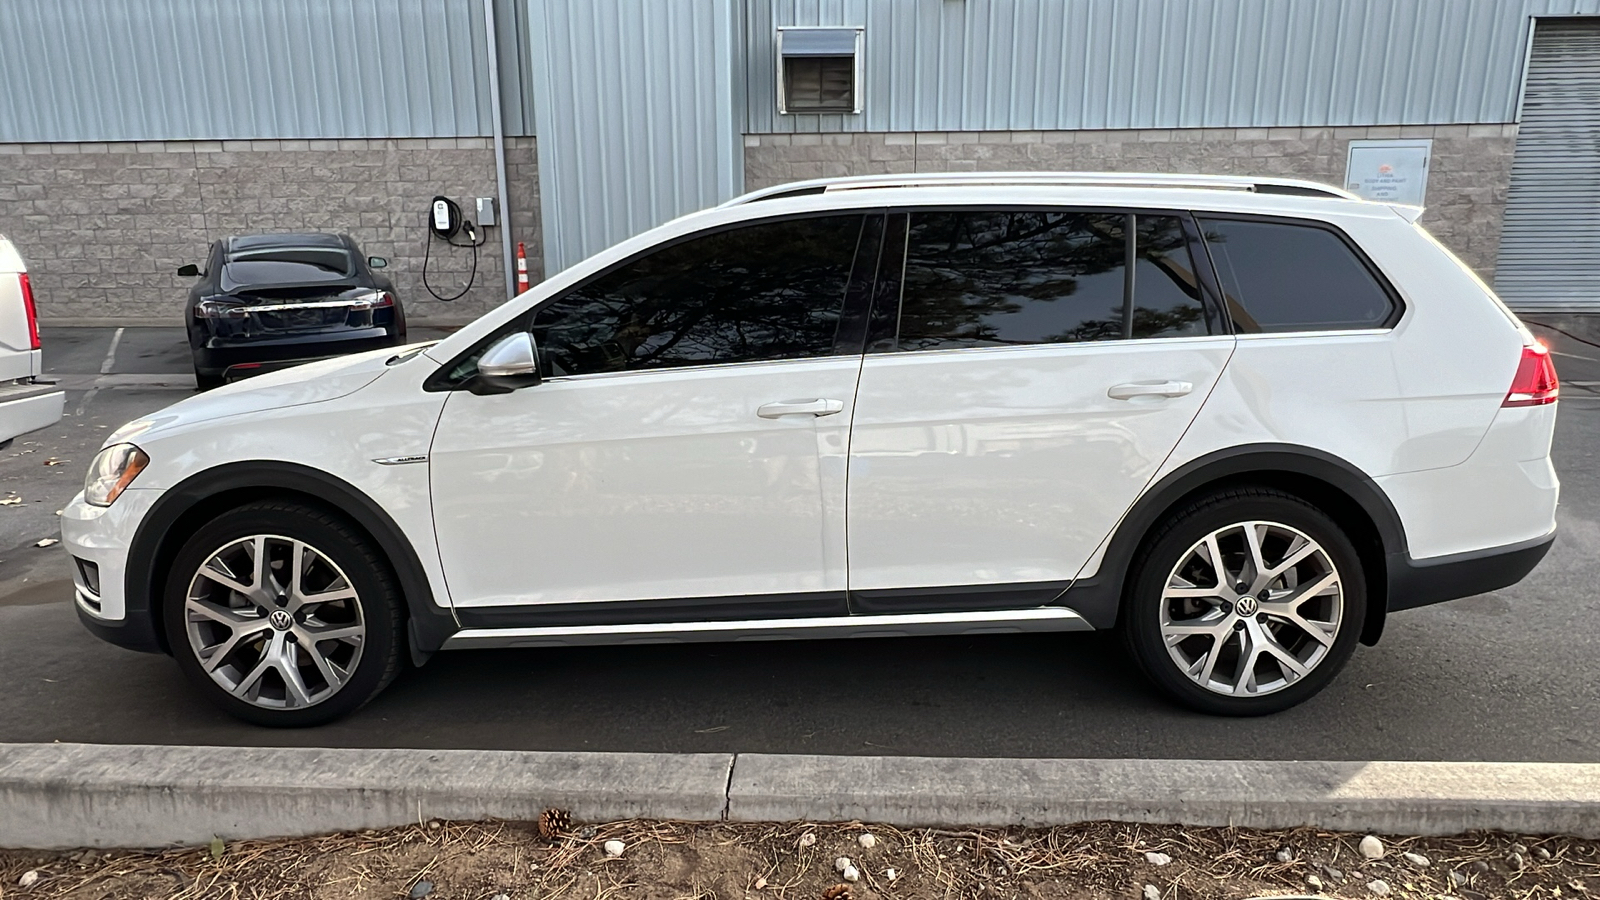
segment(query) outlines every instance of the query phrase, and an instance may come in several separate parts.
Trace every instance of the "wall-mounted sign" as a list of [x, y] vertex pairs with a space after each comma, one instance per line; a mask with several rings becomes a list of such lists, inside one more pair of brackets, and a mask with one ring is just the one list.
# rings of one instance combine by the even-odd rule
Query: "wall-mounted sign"
[[1432, 140], [1356, 140], [1349, 143], [1345, 188], [1366, 200], [1419, 206], [1424, 204]]

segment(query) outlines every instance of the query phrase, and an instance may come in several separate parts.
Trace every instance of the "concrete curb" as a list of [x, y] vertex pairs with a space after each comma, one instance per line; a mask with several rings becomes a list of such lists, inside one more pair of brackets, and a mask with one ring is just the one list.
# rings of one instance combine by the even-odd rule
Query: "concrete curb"
[[860, 820], [898, 825], [1050, 825], [1095, 820], [1277, 828], [1299, 826], [1399, 834], [1444, 834], [1481, 829], [1600, 838], [1600, 764], [975, 759], [707, 754], [570, 753], [450, 750], [351, 750], [0, 743], [0, 847], [31, 848], [156, 846], [394, 826], [430, 818], [530, 820], [549, 805], [567, 808], [583, 822], [643, 817], [695, 820]]
[[1451, 834], [1480, 829], [1600, 837], [1600, 765], [1496, 763], [985, 759], [740, 755], [729, 788], [729, 817], [738, 820], [796, 819], [877, 821], [901, 825], [1050, 825], [1093, 820], [1269, 828], [1306, 827], [1412, 835]]
[[56, 744], [8, 744], [0, 749], [0, 847], [46, 848], [156, 846], [205, 843], [215, 836], [238, 838], [299, 835], [406, 824], [428, 818], [532, 820], [550, 805], [570, 809], [581, 820], [607, 820], [641, 816], [711, 821], [723, 816], [732, 755], [524, 752], [445, 750], [352, 750]]

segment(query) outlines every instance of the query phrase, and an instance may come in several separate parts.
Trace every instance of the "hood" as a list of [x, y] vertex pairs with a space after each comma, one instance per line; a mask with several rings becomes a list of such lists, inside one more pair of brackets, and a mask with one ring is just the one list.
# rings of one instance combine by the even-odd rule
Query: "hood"
[[334, 400], [351, 394], [373, 382], [385, 372], [388, 359], [425, 345], [411, 347], [385, 348], [301, 365], [268, 373], [230, 384], [196, 395], [122, 426], [106, 438], [105, 445], [139, 439], [186, 426], [235, 416]]

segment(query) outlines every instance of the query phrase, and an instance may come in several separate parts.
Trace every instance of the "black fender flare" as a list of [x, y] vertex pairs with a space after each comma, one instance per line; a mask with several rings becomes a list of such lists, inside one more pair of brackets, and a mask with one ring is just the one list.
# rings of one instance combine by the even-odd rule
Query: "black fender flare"
[[1292, 444], [1255, 443], [1218, 450], [1185, 463], [1145, 491], [1115, 527], [1096, 575], [1079, 579], [1054, 603], [1072, 607], [1098, 630], [1116, 627], [1121, 609], [1126, 574], [1144, 540], [1169, 509], [1191, 494], [1227, 483], [1251, 483], [1279, 486], [1296, 493], [1318, 492], [1324, 496], [1315, 499], [1347, 527], [1356, 525], [1352, 539], [1361, 553], [1368, 585], [1368, 610], [1362, 633], [1362, 643], [1375, 644], [1381, 634], [1388, 609], [1389, 579], [1397, 561], [1409, 560], [1407, 540], [1401, 519], [1390, 500], [1372, 478], [1347, 461], [1324, 451]]
[[413, 545], [389, 514], [362, 491], [335, 476], [307, 466], [279, 461], [246, 461], [225, 464], [191, 475], [163, 493], [142, 520], [130, 545], [124, 583], [129, 622], [137, 617], [149, 621], [160, 650], [172, 652], [165, 644], [160, 597], [170, 562], [193, 529], [226, 510], [250, 500], [294, 494], [348, 517], [374, 540], [393, 568], [409, 609], [408, 634], [413, 661], [419, 665], [460, 627], [451, 609], [435, 603], [432, 587]]

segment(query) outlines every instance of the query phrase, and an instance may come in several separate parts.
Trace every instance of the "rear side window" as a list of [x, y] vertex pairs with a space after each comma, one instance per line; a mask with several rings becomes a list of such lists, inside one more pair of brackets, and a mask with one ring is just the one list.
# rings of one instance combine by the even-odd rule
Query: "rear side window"
[[873, 341], [872, 349], [922, 350], [1042, 344], [1206, 334], [1206, 324], [1181, 221], [1175, 216], [1056, 211], [956, 211], [911, 214], [900, 313], [893, 341]]
[[1393, 299], [1371, 270], [1341, 236], [1325, 228], [1276, 222], [1202, 218], [1198, 219], [1237, 330], [1246, 333], [1367, 329], [1387, 326], [1396, 308]]
[[630, 370], [801, 358], [831, 355], [864, 218], [857, 214], [786, 220], [749, 225], [677, 243], [626, 264], [583, 285], [537, 311], [531, 327], [545, 377], [556, 377]]

